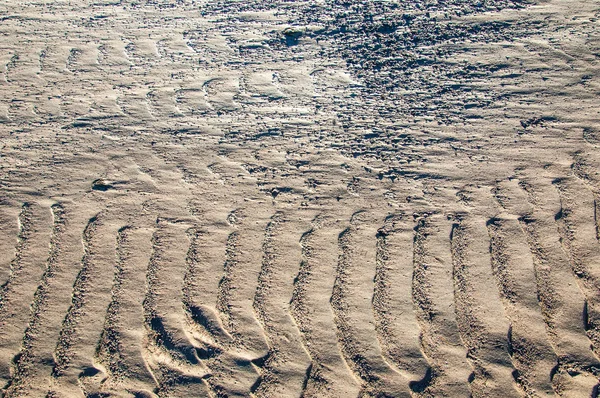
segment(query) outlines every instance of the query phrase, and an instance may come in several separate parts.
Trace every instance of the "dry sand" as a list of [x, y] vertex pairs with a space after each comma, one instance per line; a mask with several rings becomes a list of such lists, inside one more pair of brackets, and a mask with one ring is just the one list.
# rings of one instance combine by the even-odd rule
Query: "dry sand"
[[0, 393], [4, 397], [550, 397], [598, 397], [600, 369], [600, 173], [600, 0], [561, 0], [265, 1], [7, 1], [0, 3]]

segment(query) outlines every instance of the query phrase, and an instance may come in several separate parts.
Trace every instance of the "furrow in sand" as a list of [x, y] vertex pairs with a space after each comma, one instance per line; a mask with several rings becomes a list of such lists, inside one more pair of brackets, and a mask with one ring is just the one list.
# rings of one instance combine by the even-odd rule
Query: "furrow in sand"
[[509, 325], [506, 319], [492, 271], [490, 255], [490, 244], [486, 226], [486, 219], [478, 215], [466, 213], [457, 216], [451, 234], [451, 240], [457, 321], [463, 342], [468, 350], [467, 355], [474, 369], [474, 377], [470, 384], [475, 397], [517, 397], [522, 395], [516, 387], [508, 341]]
[[34, 298], [37, 287], [44, 272], [44, 267], [49, 257], [49, 246], [52, 230], [52, 214], [48, 207], [34, 203], [24, 203], [18, 218], [19, 230], [15, 256], [10, 265], [10, 271], [8, 279], [2, 286], [0, 292], [0, 322], [1, 328], [0, 351], [0, 382], [3, 387], [10, 380], [11, 370], [14, 364], [13, 360], [18, 359], [19, 348], [29, 321], [29, 309]]
[[0, 55], [0, 71], [2, 75], [2, 79], [0, 80], [0, 84], [5, 85], [10, 83], [8, 74], [9, 70], [9, 66], [12, 61], [15, 54], [14, 52], [5, 52], [3, 51]]
[[152, 109], [146, 92], [141, 88], [137, 90], [120, 90], [116, 103], [121, 112], [137, 121], [146, 121], [155, 119], [151, 109]]
[[38, 52], [39, 56], [38, 61], [39, 68], [42, 76], [49, 81], [61, 81], [65, 79], [65, 66], [70, 55], [70, 47], [61, 43], [50, 43]]
[[116, 271], [111, 296], [111, 302], [109, 306], [98, 352], [98, 360], [105, 368], [110, 377], [102, 383], [102, 390], [116, 394], [121, 391], [125, 390], [135, 395], [145, 396], [155, 392], [157, 384], [143, 354], [144, 337], [145, 333], [143, 318], [143, 308], [142, 303], [145, 290], [145, 281], [146, 269], [152, 249], [151, 241], [153, 230], [149, 228], [126, 226], [119, 229], [117, 236], [117, 252]]
[[62, 392], [76, 394], [81, 388], [85, 394], [98, 394], [101, 387], [101, 382], [107, 377], [106, 368], [98, 362], [97, 352], [104, 330], [105, 319], [112, 296], [111, 292], [115, 275], [117, 259], [116, 251], [118, 231], [120, 226], [118, 220], [113, 219], [110, 213], [105, 211], [99, 213], [90, 220], [83, 233], [84, 255], [82, 261], [82, 266], [73, 286], [72, 303], [65, 318], [55, 353], [57, 360], [53, 373], [56, 379], [57, 389]]
[[80, 42], [76, 44], [76, 47], [69, 48], [68, 56], [65, 61], [65, 70], [77, 74], [84, 72], [88, 72], [92, 71], [91, 66], [96, 66], [97, 56], [97, 49], [93, 42], [88, 44]]
[[231, 287], [233, 270], [237, 267], [237, 263], [239, 240], [239, 231], [233, 231], [228, 235], [226, 243], [226, 258], [223, 267], [223, 275], [218, 284], [217, 300], [216, 307], [220, 314], [221, 319], [227, 330], [229, 330], [232, 334], [235, 334], [235, 330], [231, 314], [231, 302], [230, 304], [232, 285]]
[[72, 301], [63, 322], [63, 327], [60, 333], [60, 337], [55, 352], [56, 363], [53, 370], [53, 376], [58, 377], [63, 376], [64, 372], [69, 366], [71, 360], [70, 351], [72, 341], [79, 318], [82, 315], [86, 289], [90, 284], [90, 280], [93, 276], [93, 266], [90, 259], [93, 249], [90, 242], [100, 221], [99, 220], [100, 212], [93, 217], [90, 218], [83, 232], [82, 238], [84, 253], [82, 260], [82, 265], [73, 285], [72, 294]]
[[228, 236], [223, 277], [219, 283], [217, 297], [217, 307], [227, 334], [231, 335], [231, 340], [227, 345], [227, 354], [208, 362], [208, 366], [216, 373], [210, 381], [216, 391], [227, 396], [245, 396], [254, 391], [259, 381], [259, 373], [269, 356], [269, 348], [264, 331], [253, 308], [253, 301], [256, 290], [256, 282], [259, 276], [262, 264], [261, 251], [256, 249], [257, 243], [263, 240], [269, 218], [262, 218], [260, 209], [250, 207], [232, 212], [227, 219], [236, 229]]
[[40, 81], [35, 73], [39, 71], [39, 65], [38, 58], [39, 50], [29, 47], [25, 47], [19, 53], [14, 53], [10, 59], [6, 64], [5, 70], [7, 82], [11, 83], [18, 82], [22, 84], [26, 81], [28, 85], [33, 86]]
[[[208, 198], [204, 192], [199, 192], [197, 197], [203, 200], [190, 202], [191, 209], [201, 220], [198, 226], [190, 231], [190, 246], [188, 252], [186, 274], [184, 278], [183, 301], [189, 326], [190, 335], [198, 349], [198, 354], [201, 359], [210, 359], [222, 354], [227, 346], [232, 343], [232, 336], [227, 332], [217, 309], [219, 297], [222, 292], [220, 282], [223, 276], [223, 267], [228, 265], [227, 261], [234, 261], [231, 246], [236, 235], [230, 235], [236, 219], [235, 214], [215, 204], [221, 201], [225, 201], [220, 197], [216, 198], [218, 189], [209, 183], [205, 189], [215, 195]], [[206, 173], [205, 166], [199, 158], [193, 167], [181, 167], [187, 181], [193, 181], [195, 190], [205, 186]], [[206, 200], [213, 199], [215, 206], [211, 206], [210, 211], [204, 211], [203, 206]]]
[[507, 316], [510, 322], [509, 339], [509, 353], [518, 372], [516, 375], [517, 381], [523, 388], [527, 396], [549, 396], [554, 394], [552, 383], [550, 377], [552, 370], [557, 365], [557, 359], [547, 337], [545, 324], [538, 301], [537, 294], [538, 289], [533, 261], [527, 245], [523, 244], [525, 237], [516, 215], [509, 214], [504, 217], [498, 217], [490, 220], [487, 225], [491, 244], [492, 269], [497, 280]]
[[421, 339], [422, 349], [432, 366], [431, 380], [423, 392], [427, 396], [471, 396], [470, 387], [468, 381], [473, 370], [466, 359], [467, 351], [461, 341], [455, 310], [454, 298], [453, 269], [451, 254], [450, 239], [452, 224], [444, 215], [424, 213], [417, 216], [417, 224], [415, 228], [413, 254], [414, 269], [412, 291], [418, 320], [421, 327]]
[[[111, 295], [111, 301], [106, 312], [106, 316], [98, 350], [99, 361], [105, 368], [109, 378], [123, 378], [125, 374], [125, 370], [122, 365], [123, 361], [122, 347], [122, 343], [116, 329], [117, 317], [119, 309], [121, 296], [123, 295], [122, 287], [124, 276], [124, 263], [126, 256], [124, 245], [128, 230], [131, 226], [125, 226], [119, 229], [116, 239], [116, 255], [115, 270]], [[114, 381], [109, 379], [109, 383]]]
[[570, 257], [572, 269], [585, 296], [585, 305], [583, 313], [585, 329], [592, 342], [596, 357], [600, 357], [600, 247], [597, 237], [596, 211], [597, 206], [594, 194], [578, 179], [571, 177], [558, 180], [554, 182], [559, 191], [561, 206], [560, 217], [556, 217], [563, 244]]
[[584, 317], [586, 302], [571, 268], [568, 256], [563, 249], [559, 232], [555, 218], [560, 218], [562, 213], [558, 193], [549, 178], [536, 178], [534, 185], [533, 180], [521, 180], [520, 185], [527, 192], [531, 207], [520, 206], [527, 209], [519, 219], [522, 227], [526, 233], [528, 243], [532, 254], [538, 281], [538, 294], [552, 345], [558, 357], [558, 364], [551, 374], [554, 386], [558, 393], [564, 396], [589, 396], [598, 382], [594, 375], [600, 367], [590, 348], [590, 341], [586, 333], [586, 324]]
[[302, 256], [298, 233], [308, 228], [309, 223], [300, 218], [299, 214], [277, 212], [271, 219], [267, 227], [263, 244], [263, 260], [254, 302], [254, 308], [268, 338], [270, 349], [269, 355], [254, 391], [257, 396], [270, 397], [299, 397], [302, 393], [307, 372], [311, 364], [311, 358], [303, 347], [299, 330], [288, 310], [289, 300], [293, 293], [293, 283]]
[[[226, 216], [220, 221], [214, 219], [190, 231], [190, 246], [187, 259], [188, 266], [184, 280], [183, 301], [186, 311], [189, 333], [196, 346], [197, 354], [210, 371], [211, 376], [205, 380], [213, 393], [218, 396], [245, 396], [256, 381], [256, 370], [249, 362], [247, 357], [236, 345], [232, 336], [224, 325], [217, 309], [217, 299], [222, 292], [223, 285], [219, 286], [219, 277], [223, 271], [223, 265], [227, 258], [233, 262], [230, 242], [229, 225], [225, 222]], [[236, 219], [230, 214], [230, 220]]]
[[76, 74], [99, 72], [99, 65], [98, 60], [100, 51], [96, 43], [92, 42], [88, 43], [78, 43], [77, 47], [71, 49], [69, 57], [67, 58], [66, 69]]
[[5, 397], [30, 396], [45, 396], [54, 384], [52, 372], [57, 362], [54, 353], [62, 326], [62, 321], [71, 303], [71, 296], [64, 292], [70, 292], [81, 266], [83, 252], [82, 248], [81, 231], [85, 229], [92, 215], [80, 208], [76, 208], [70, 203], [52, 205], [54, 224], [50, 241], [50, 253], [46, 268], [34, 297], [28, 325], [24, 335], [19, 356], [15, 360], [15, 368]]
[[190, 234], [190, 247], [188, 253], [188, 265], [184, 279], [183, 300], [190, 326], [190, 335], [198, 347], [200, 359], [209, 359], [220, 353], [224, 347], [228, 346], [232, 341], [231, 335], [226, 331], [217, 310], [217, 299], [219, 292], [219, 282], [223, 272], [223, 265], [226, 261], [228, 241], [231, 237], [228, 226], [224, 216], [222, 221], [212, 220], [204, 221], [201, 227], [193, 229]]
[[112, 71], [116, 72], [130, 67], [132, 64], [126, 55], [126, 42], [121, 38], [117, 38], [113, 39], [105, 39], [98, 48], [98, 54], [97, 63], [99, 64], [103, 71]]
[[[199, 228], [189, 228], [188, 233], [190, 244], [186, 259], [187, 268], [184, 277], [182, 293], [182, 300], [185, 311], [187, 331], [196, 348], [197, 355], [202, 360], [209, 359], [221, 354], [225, 346], [231, 341], [231, 337], [223, 328], [214, 309], [199, 303], [196, 295], [201, 295], [204, 289], [210, 290], [200, 282], [205, 277], [210, 277], [205, 269], [202, 269], [203, 261], [203, 252], [201, 248], [201, 240], [204, 234]], [[216, 300], [216, 294], [212, 298]]]
[[152, 254], [148, 264], [147, 279], [147, 292], [143, 303], [146, 326], [149, 330], [148, 361], [159, 382], [159, 394], [169, 394], [177, 396], [208, 396], [208, 390], [204, 380], [208, 375], [207, 369], [200, 361], [195, 347], [186, 332], [186, 316], [183, 301], [183, 286], [189, 247], [188, 231], [190, 227], [190, 223], [180, 220], [170, 220], [158, 218], [157, 227], [152, 239]]
[[9, 83], [13, 83], [12, 73], [15, 68], [17, 67], [17, 63], [19, 60], [19, 53], [14, 52], [8, 59], [7, 59], [4, 65], [4, 77], [6, 82]]
[[409, 384], [384, 358], [376, 337], [375, 322], [372, 309], [373, 287], [376, 265], [376, 250], [377, 218], [365, 212], [357, 212], [352, 216], [349, 227], [339, 235], [339, 244], [340, 252], [331, 299], [331, 305], [334, 313], [339, 343], [342, 352], [353, 371], [361, 380], [361, 395], [411, 396]]
[[11, 262], [15, 259], [17, 245], [19, 244], [19, 238], [20, 228], [19, 221], [19, 215], [23, 210], [21, 206], [8, 200], [5, 201], [0, 199], [0, 286], [4, 285], [8, 280], [10, 274]]
[[8, 266], [6, 272], [7, 275], [5, 280], [0, 287], [0, 311], [6, 304], [6, 299], [4, 298], [7, 293], [12, 281], [21, 270], [21, 264], [23, 253], [29, 242], [32, 226], [31, 224], [32, 212], [30, 203], [24, 203], [21, 207], [20, 211], [17, 217], [17, 229], [16, 244], [14, 248], [14, 256], [7, 260]]
[[159, 119], [167, 117], [174, 117], [181, 116], [182, 114], [178, 107], [178, 104], [175, 97], [176, 95], [177, 89], [172, 87], [161, 87], [157, 89], [149, 91], [146, 96], [147, 102], [151, 113]]
[[415, 312], [412, 296], [413, 270], [413, 218], [401, 213], [387, 217], [383, 226], [377, 231], [376, 266], [374, 284], [373, 306], [375, 321], [375, 327], [379, 341], [386, 359], [397, 367], [413, 392], [422, 392], [427, 388], [431, 380], [431, 369], [421, 350], [420, 339], [420, 329]]
[[290, 304], [290, 311], [301, 332], [304, 343], [312, 359], [312, 363], [307, 372], [302, 397], [318, 397], [327, 396], [343, 398], [357, 396], [359, 389], [359, 382], [353, 377], [342, 356], [337, 344], [336, 327], [328, 302], [335, 279], [335, 266], [337, 259], [338, 237], [341, 229], [336, 222], [320, 214], [313, 220], [311, 228], [303, 234], [300, 240], [301, 250], [301, 261], [299, 271], [294, 281], [294, 287]]
[[19, 52], [14, 54], [6, 66], [6, 71], [7, 81], [12, 84], [16, 84], [27, 90], [11, 90], [11, 96], [14, 96], [13, 101], [8, 102], [8, 113], [7, 115], [10, 120], [33, 121], [36, 117], [34, 104], [36, 95], [42, 95], [42, 88], [45, 83], [39, 73], [39, 48], [28, 45], [20, 48]]

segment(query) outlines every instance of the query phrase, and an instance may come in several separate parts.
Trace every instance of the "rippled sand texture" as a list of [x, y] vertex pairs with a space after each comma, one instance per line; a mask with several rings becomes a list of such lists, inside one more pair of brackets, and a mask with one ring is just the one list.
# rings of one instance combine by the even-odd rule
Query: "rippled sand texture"
[[2, 397], [307, 397], [597, 397], [600, 371], [600, 122], [600, 2], [596, 0], [505, 0], [321, 1], [93, 2], [74, 1], [10, 2], [0, 3], [0, 385]]

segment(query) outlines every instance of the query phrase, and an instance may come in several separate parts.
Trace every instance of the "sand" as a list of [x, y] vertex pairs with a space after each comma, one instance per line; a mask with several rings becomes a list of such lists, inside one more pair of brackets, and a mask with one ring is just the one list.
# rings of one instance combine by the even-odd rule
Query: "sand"
[[9, 0], [0, 4], [0, 397], [16, 397], [597, 397], [600, 389], [600, 151], [600, 4], [597, 0], [277, 1], [58, 1], [20, 2]]

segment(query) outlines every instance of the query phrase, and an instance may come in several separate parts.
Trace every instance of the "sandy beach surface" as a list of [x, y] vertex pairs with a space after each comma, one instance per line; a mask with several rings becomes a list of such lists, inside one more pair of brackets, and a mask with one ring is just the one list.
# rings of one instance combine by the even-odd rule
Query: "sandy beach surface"
[[267, 398], [432, 397], [598, 397], [600, 384], [600, 0], [342, 0], [154, 1], [8, 0], [0, 3], [0, 397], [87, 397], [263, 397]]

